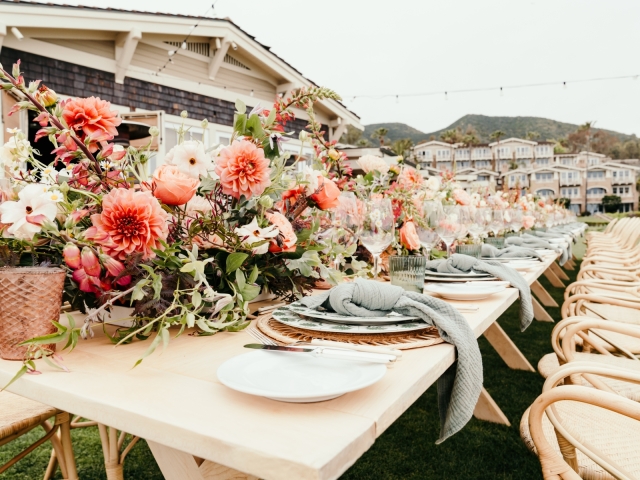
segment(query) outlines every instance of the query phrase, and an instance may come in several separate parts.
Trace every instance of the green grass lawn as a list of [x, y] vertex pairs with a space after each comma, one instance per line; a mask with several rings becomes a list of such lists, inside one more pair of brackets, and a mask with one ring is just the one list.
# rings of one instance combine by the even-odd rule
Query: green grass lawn
[[[519, 436], [519, 424], [523, 413], [542, 390], [543, 380], [539, 374], [509, 369], [489, 344], [481, 337], [480, 344], [484, 362], [485, 387], [505, 413], [512, 425], [508, 427], [472, 419], [464, 429], [441, 445], [435, 445], [439, 429], [435, 385], [422, 395], [375, 443], [343, 476], [342, 480], [397, 479], [456, 479], [461, 480], [542, 479], [537, 458], [526, 449]], [[499, 318], [499, 323], [535, 368], [543, 354], [551, 352], [550, 337], [553, 324], [534, 321], [527, 331], [520, 333], [518, 323], [518, 304], [514, 304]], [[102, 453], [97, 428], [86, 428], [72, 431], [80, 479], [85, 480], [105, 479]], [[163, 478], [145, 442], [141, 440], [125, 461], [125, 478], [152, 480]], [[50, 451], [46, 443], [1, 476], [0, 480], [33, 480], [41, 478], [48, 461]], [[32, 433], [0, 449], [0, 465], [6, 461], [22, 447], [40, 436], [40, 432]], [[561, 306], [563, 290], [553, 288], [542, 276], [540, 281]], [[557, 322], [560, 317], [559, 308], [546, 309]], [[573, 281], [576, 272], [567, 272]], [[59, 470], [56, 478], [61, 478]]]

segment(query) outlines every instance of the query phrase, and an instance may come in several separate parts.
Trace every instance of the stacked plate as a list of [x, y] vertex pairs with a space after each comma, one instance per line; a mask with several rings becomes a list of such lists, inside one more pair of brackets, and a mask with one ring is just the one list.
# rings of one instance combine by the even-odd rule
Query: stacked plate
[[502, 263], [507, 263], [513, 261], [537, 261], [538, 259], [537, 257], [529, 256], [524, 256], [522, 257], [513, 257], [509, 258], [507, 257], [503, 258], [493, 257], [481, 257], [480, 259], [484, 261], [496, 261]]
[[272, 315], [273, 319], [281, 323], [297, 328], [314, 331], [362, 334], [394, 333], [425, 329], [430, 326], [417, 317], [400, 315], [393, 313], [380, 317], [366, 317], [346, 316], [327, 311], [311, 309], [296, 301], [290, 305], [276, 309]]
[[525, 272], [536, 269], [540, 267], [540, 263], [536, 260], [536, 261], [527, 260], [513, 259], [513, 260], [504, 264], [520, 272]]
[[474, 271], [459, 273], [446, 273], [427, 270], [425, 276], [425, 281], [429, 282], [448, 283], [452, 283], [474, 281], [482, 281], [495, 280], [495, 277], [487, 273]]
[[429, 284], [425, 286], [425, 291], [435, 294], [446, 299], [468, 301], [485, 299], [492, 295], [502, 292], [508, 286], [508, 282], [497, 282], [483, 283], [469, 282], [469, 283], [453, 285], [439, 284]]

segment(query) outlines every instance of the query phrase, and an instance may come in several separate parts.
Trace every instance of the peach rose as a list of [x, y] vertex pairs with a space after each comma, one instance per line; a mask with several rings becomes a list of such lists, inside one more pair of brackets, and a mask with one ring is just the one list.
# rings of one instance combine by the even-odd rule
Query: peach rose
[[528, 215], [522, 216], [523, 228], [527, 230], [532, 228], [534, 226], [535, 222], [535, 217]]
[[311, 198], [321, 210], [326, 210], [334, 208], [338, 206], [339, 202], [338, 198], [340, 194], [340, 191], [336, 184], [331, 180], [321, 175], [317, 175], [318, 183], [318, 190], [308, 198]]
[[192, 178], [181, 172], [177, 166], [169, 165], [164, 165], [155, 171], [153, 178], [153, 195], [167, 205], [177, 206], [186, 204], [193, 198], [200, 183], [198, 179]]
[[461, 205], [466, 206], [471, 204], [471, 197], [465, 190], [459, 189], [455, 189], [452, 193], [453, 197], [457, 204]]
[[418, 250], [420, 247], [420, 241], [416, 229], [414, 222], [410, 220], [406, 221], [400, 229], [400, 242], [409, 250]]
[[275, 212], [269, 213], [268, 211], [265, 215], [271, 224], [278, 228], [279, 233], [275, 238], [271, 239], [271, 242], [269, 246], [269, 251], [273, 253], [284, 252], [290, 252], [295, 251], [296, 247], [297, 237], [290, 222], [280, 212]]

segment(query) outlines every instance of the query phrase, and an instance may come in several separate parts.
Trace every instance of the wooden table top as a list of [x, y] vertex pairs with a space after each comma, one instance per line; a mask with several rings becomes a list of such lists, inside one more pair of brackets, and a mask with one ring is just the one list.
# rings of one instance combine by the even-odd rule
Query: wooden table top
[[[405, 351], [402, 359], [376, 384], [330, 401], [308, 404], [283, 403], [234, 391], [221, 384], [216, 377], [217, 368], [230, 357], [246, 353], [243, 344], [256, 342], [247, 332], [231, 333], [223, 332], [211, 337], [192, 337], [186, 334], [172, 341], [163, 353], [160, 348], [135, 369], [130, 368], [148, 346], [148, 340], [115, 348], [103, 334], [101, 326], [94, 326], [96, 337], [87, 341], [80, 341], [75, 351], [64, 355], [64, 361], [71, 373], [56, 372], [45, 365], [39, 365], [45, 374], [23, 377], [8, 388], [12, 392], [162, 444], [262, 478], [335, 479], [358, 459], [373, 443], [456, 359], [453, 345], [445, 344]], [[481, 306], [477, 312], [463, 314], [478, 337], [519, 297], [516, 289], [508, 288], [503, 292], [473, 303]], [[0, 382], [6, 384], [19, 368], [19, 363], [0, 360]], [[537, 271], [525, 275], [532, 283], [548, 266], [549, 260]]]

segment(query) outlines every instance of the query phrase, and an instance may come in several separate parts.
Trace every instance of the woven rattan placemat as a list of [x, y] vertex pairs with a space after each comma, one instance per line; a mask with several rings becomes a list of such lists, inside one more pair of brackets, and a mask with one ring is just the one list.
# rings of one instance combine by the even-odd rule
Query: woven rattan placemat
[[369, 334], [322, 332], [296, 328], [276, 321], [269, 315], [264, 315], [255, 320], [260, 331], [277, 341], [287, 344], [298, 342], [308, 342], [314, 339], [328, 340], [362, 345], [383, 346], [392, 346], [400, 350], [418, 348], [445, 342], [439, 335], [435, 327], [429, 327], [424, 329], [398, 333], [389, 333]]

